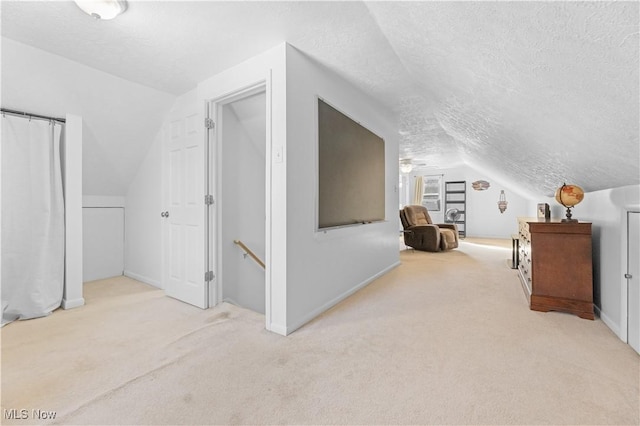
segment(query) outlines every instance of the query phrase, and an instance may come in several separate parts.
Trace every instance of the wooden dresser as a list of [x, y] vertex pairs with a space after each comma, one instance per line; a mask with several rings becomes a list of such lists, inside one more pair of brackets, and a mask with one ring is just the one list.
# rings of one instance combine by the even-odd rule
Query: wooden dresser
[[580, 222], [564, 223], [558, 220], [540, 221], [534, 218], [519, 218], [519, 276], [531, 310], [546, 312], [551, 310], [572, 313], [586, 319], [594, 319], [593, 306], [593, 283], [591, 223]]

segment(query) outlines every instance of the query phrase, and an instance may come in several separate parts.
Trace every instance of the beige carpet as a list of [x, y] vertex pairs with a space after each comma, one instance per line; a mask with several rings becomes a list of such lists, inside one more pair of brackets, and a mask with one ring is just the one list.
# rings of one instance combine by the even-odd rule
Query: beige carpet
[[[33, 409], [57, 412], [54, 423], [63, 424], [639, 424], [640, 357], [612, 333], [600, 320], [590, 321], [563, 313], [537, 313], [528, 309], [515, 271], [506, 267], [510, 241], [466, 239], [458, 250], [445, 253], [401, 252], [402, 265], [286, 338], [265, 331], [263, 316], [228, 304], [203, 311], [163, 296], [163, 292], [124, 277], [88, 283], [85, 287], [86, 307], [56, 312], [47, 318], [14, 323], [2, 329], [2, 406], [4, 424], [35, 424], [48, 422], [32, 418]], [[6, 409], [28, 409], [29, 420], [6, 420]]]

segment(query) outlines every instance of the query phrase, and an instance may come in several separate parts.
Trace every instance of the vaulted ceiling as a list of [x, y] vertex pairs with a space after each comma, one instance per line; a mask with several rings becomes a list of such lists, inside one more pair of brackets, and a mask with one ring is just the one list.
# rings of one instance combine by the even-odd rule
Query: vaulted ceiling
[[2, 2], [2, 35], [140, 84], [177, 95], [192, 89], [200, 81], [272, 47], [286, 41], [399, 113], [400, 157], [435, 167], [464, 164], [504, 177], [532, 194], [549, 195], [564, 181], [578, 184], [589, 191], [640, 183], [639, 100], [639, 3], [635, 2], [213, 2], [129, 1], [129, 10], [114, 21], [96, 21], [83, 14], [72, 2]]

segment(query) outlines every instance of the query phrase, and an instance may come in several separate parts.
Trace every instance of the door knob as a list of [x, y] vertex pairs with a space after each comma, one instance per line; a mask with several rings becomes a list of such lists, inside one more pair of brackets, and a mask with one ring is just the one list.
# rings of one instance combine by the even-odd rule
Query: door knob
[[165, 217], [165, 213], [163, 212], [161, 212], [161, 217]]
[[169, 212], [167, 211], [163, 212], [161, 212], [161, 217], [169, 217]]

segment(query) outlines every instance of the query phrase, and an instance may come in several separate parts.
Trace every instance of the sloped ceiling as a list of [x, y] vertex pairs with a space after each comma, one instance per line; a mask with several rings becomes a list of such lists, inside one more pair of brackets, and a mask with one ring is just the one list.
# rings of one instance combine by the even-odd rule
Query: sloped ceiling
[[[478, 163], [483, 169], [498, 170], [533, 193], [550, 194], [564, 182], [574, 182], [589, 190], [608, 188], [639, 182], [639, 144], [638, 3], [570, 2], [471, 2], [373, 3], [367, 5], [411, 77], [420, 87], [415, 98], [404, 98], [401, 104], [405, 110], [401, 130], [407, 133], [402, 153], [406, 157], [427, 157], [435, 152], [456, 152], [465, 163]], [[426, 135], [419, 134], [429, 128]]]
[[129, 2], [129, 11], [114, 21], [93, 21], [70, 2], [2, 2], [2, 35], [164, 92], [181, 94], [208, 77], [285, 40], [398, 112], [401, 157], [436, 167], [465, 163], [488, 172], [497, 171], [532, 195], [549, 195], [564, 181], [578, 184], [589, 191], [640, 183], [639, 100], [639, 10], [637, 2], [158, 2]]
[[83, 142], [82, 187], [84, 195], [98, 195], [121, 196], [125, 195], [161, 126], [165, 114], [174, 102], [175, 96], [100, 71], [3, 37], [2, 42], [2, 91], [2, 106], [6, 108], [57, 117], [64, 117], [66, 113], [81, 116], [83, 120]]

